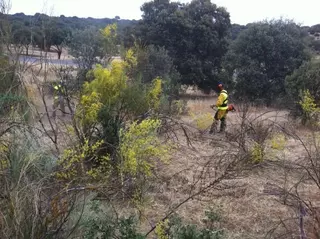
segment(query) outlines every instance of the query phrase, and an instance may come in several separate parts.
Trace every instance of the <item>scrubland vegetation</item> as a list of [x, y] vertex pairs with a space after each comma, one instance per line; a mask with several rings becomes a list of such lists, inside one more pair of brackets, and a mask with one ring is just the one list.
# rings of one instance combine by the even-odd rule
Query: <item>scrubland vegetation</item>
[[[161, 239], [292, 238], [320, 238], [320, 176], [319, 133], [320, 67], [318, 43], [314, 36], [320, 33], [319, 25], [304, 28], [289, 20], [282, 19], [252, 23], [245, 26], [231, 25], [229, 13], [222, 7], [217, 6], [208, 0], [194, 0], [187, 4], [158, 0], [145, 3], [142, 7], [143, 15], [141, 20], [133, 22], [115, 18], [106, 23], [102, 20], [55, 17], [39, 14], [30, 17], [22, 14], [10, 15], [7, 2], [1, 1], [0, 98], [0, 177], [2, 188], [0, 195], [0, 238], [102, 238], [127, 239], [157, 238]], [[216, 99], [215, 85], [220, 81], [224, 82], [230, 96], [230, 101], [238, 111], [228, 114], [226, 134], [208, 134], [214, 113], [210, 107]], [[53, 116], [54, 83], [63, 83], [64, 107], [57, 107]], [[74, 59], [74, 65], [54, 64], [47, 62], [51, 51], [60, 59]], [[32, 55], [39, 59], [34, 62], [21, 60], [21, 55]]]

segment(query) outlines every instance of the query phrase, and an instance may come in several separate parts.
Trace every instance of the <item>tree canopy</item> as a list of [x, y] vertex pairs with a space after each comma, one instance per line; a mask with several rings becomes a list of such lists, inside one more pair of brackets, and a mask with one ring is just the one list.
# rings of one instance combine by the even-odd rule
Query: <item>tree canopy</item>
[[142, 19], [136, 27], [136, 34], [143, 44], [159, 46], [167, 49], [182, 77], [182, 84], [191, 85], [195, 84], [202, 89], [206, 89], [212, 87], [217, 81], [217, 76], [219, 72], [223, 55], [226, 53], [228, 45], [227, 37], [231, 26], [229, 14], [225, 9], [214, 4], [209, 0], [194, 0], [190, 3], [186, 4], [182, 4], [178, 2], [171, 2], [168, 0], [158, 0], [145, 3], [141, 8], [143, 12]]
[[301, 29], [294, 23], [290, 21], [277, 20], [268, 22], [266, 21], [252, 24], [238, 36], [231, 46], [225, 60], [225, 69], [230, 73], [229, 77], [233, 77], [232, 82], [236, 95], [240, 98], [248, 98], [251, 100], [264, 100], [269, 103], [274, 99], [285, 95], [285, 77], [289, 75], [305, 61], [309, 58], [305, 51], [305, 47], [301, 33]]
[[318, 60], [313, 60], [315, 61], [306, 62], [303, 64], [290, 75], [286, 77], [286, 86], [288, 94], [294, 99], [302, 93], [302, 91], [307, 90], [309, 91], [311, 95], [315, 98], [316, 102], [320, 102], [320, 61]]
[[[14, 43], [24, 45], [25, 47], [31, 45], [31, 44], [39, 46], [43, 50], [57, 52], [59, 60], [62, 52], [62, 47], [73, 31], [81, 31], [89, 28], [102, 29], [111, 24], [116, 23], [119, 32], [122, 32], [124, 28], [134, 24], [134, 20], [130, 20], [120, 19], [120, 17], [99, 19], [89, 18], [67, 17], [62, 15], [59, 17], [51, 17], [45, 14], [36, 13], [36, 14], [32, 16], [21, 13], [6, 16], [11, 25], [12, 31], [15, 36], [13, 40]], [[120, 40], [117, 38], [118, 44]]]

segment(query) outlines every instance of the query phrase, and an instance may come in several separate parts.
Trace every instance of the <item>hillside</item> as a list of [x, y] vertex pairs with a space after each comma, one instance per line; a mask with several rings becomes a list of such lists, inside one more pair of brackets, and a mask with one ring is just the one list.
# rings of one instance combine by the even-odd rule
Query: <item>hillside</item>
[[102, 28], [109, 24], [117, 22], [120, 28], [123, 28], [132, 24], [136, 22], [135, 20], [131, 20], [121, 19], [119, 17], [111, 18], [104, 18], [100, 19], [94, 18], [80, 18], [76, 16], [70, 17], [66, 17], [62, 15], [58, 17], [52, 17], [45, 14], [37, 13], [34, 15], [26, 15], [23, 13], [12, 14], [8, 15], [8, 19], [14, 24], [18, 25], [22, 24], [26, 26], [32, 26], [33, 24], [37, 26], [40, 22], [42, 18], [47, 20], [50, 19], [56, 22], [60, 27], [65, 27], [73, 29], [82, 29], [93, 26], [93, 27]]

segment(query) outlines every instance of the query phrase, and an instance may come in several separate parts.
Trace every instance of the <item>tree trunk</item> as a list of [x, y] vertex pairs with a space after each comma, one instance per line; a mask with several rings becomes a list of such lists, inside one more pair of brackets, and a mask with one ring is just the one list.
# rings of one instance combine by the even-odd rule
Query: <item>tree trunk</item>
[[45, 51], [45, 43], [43, 42], [41, 42], [40, 47], [41, 50], [44, 51]]
[[61, 58], [62, 50], [58, 50], [57, 52], [58, 56], [59, 61]]
[[58, 60], [62, 59], [61, 58], [62, 51], [57, 51], [58, 55]]

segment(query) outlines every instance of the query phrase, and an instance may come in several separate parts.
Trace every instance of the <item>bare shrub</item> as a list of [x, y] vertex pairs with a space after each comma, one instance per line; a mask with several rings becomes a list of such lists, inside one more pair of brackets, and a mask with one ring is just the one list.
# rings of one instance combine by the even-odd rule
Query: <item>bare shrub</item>
[[295, 238], [320, 238], [320, 220], [319, 216], [320, 194], [320, 178], [319, 131], [302, 133], [294, 128], [285, 127], [282, 132], [290, 139], [294, 140], [296, 149], [300, 149], [299, 153], [288, 159], [286, 155], [290, 153], [284, 151], [272, 164], [282, 170], [282, 180], [271, 185], [265, 192], [268, 195], [275, 195], [279, 203], [285, 206], [293, 212], [294, 217], [281, 218], [279, 224], [268, 233], [267, 238]]

